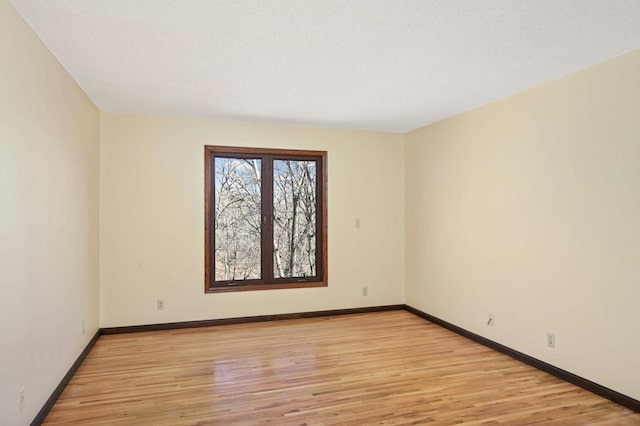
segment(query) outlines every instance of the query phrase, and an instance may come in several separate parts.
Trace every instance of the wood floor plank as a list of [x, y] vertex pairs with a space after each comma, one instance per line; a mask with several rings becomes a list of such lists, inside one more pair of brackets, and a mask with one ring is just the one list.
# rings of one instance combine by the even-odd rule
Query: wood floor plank
[[102, 336], [69, 384], [45, 420], [46, 425], [342, 425], [420, 425], [424, 424], [515, 425], [549, 424], [564, 425], [640, 425], [639, 414], [494, 351], [404, 311], [375, 313]]

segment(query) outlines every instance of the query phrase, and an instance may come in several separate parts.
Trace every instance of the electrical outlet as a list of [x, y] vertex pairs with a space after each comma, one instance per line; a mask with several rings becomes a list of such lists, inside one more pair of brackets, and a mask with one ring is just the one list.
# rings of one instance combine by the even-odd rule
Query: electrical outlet
[[157, 302], [157, 310], [164, 310], [165, 308], [165, 300], [163, 299], [158, 299]]
[[18, 392], [18, 412], [22, 412], [24, 408], [25, 400], [25, 390], [23, 386]]
[[368, 296], [368, 287], [366, 286], [364, 287], [362, 287], [362, 296]]
[[82, 324], [82, 334], [85, 335], [86, 333], [86, 329], [85, 322], [83, 319]]
[[354, 222], [355, 228], [360, 228], [361, 226], [361, 222], [360, 218], [355, 218]]
[[495, 318], [494, 313], [488, 313], [488, 315], [486, 325], [490, 327], [496, 326], [495, 325]]
[[551, 348], [555, 348], [555, 334], [553, 333], [547, 332], [547, 346]]

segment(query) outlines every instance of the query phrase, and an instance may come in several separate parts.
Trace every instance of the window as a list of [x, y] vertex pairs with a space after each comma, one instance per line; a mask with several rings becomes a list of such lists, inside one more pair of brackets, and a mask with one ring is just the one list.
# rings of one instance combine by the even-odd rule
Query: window
[[205, 292], [215, 292], [327, 286], [327, 152], [313, 151], [205, 146]]

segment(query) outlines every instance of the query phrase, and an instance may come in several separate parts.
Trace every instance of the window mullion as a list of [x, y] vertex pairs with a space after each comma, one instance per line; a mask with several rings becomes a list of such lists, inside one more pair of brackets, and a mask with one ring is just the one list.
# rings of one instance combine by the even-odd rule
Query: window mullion
[[262, 215], [263, 219], [262, 238], [262, 279], [268, 282], [273, 281], [273, 158], [267, 155], [263, 157], [262, 183]]

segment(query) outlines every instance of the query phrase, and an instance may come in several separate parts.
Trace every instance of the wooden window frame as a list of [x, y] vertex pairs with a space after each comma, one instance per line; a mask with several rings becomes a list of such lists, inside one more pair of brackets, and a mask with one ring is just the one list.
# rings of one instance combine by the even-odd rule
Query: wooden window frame
[[[328, 287], [327, 222], [327, 151], [321, 151], [238, 147], [205, 145], [204, 175], [205, 179], [205, 263], [205, 293], [229, 292], [317, 287]], [[213, 214], [215, 169], [212, 165], [215, 157], [226, 157], [237, 158], [267, 156], [274, 160], [281, 159], [304, 160], [312, 159], [319, 162], [316, 173], [318, 182], [316, 198], [319, 212], [318, 237], [316, 242], [317, 270], [317, 276], [302, 280], [298, 278], [284, 278], [269, 280], [263, 276], [258, 284], [254, 280], [240, 281], [229, 283], [215, 283], [214, 278], [215, 272], [211, 269], [214, 264], [214, 237]], [[262, 256], [263, 261], [267, 258], [266, 265], [262, 264], [262, 270], [273, 269], [273, 251]], [[262, 196], [263, 204], [263, 215], [265, 210], [272, 210], [272, 200], [263, 192]], [[273, 173], [269, 164], [267, 170], [263, 170], [263, 176], [268, 173], [268, 183], [272, 185]], [[262, 247], [266, 238], [270, 235], [272, 231], [262, 231]], [[271, 220], [267, 220], [266, 227], [272, 227]]]

